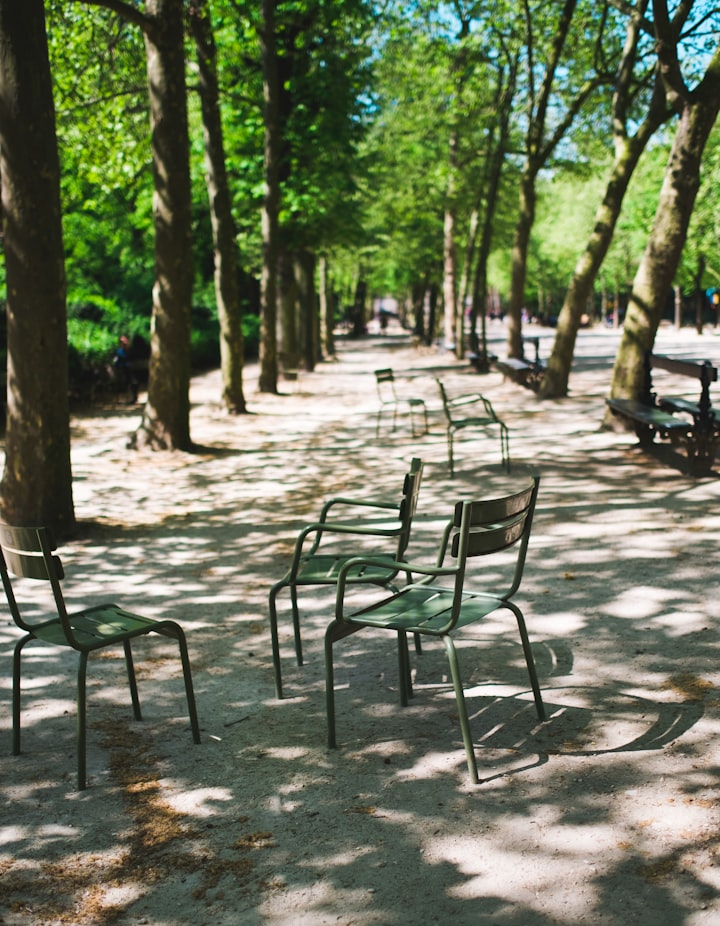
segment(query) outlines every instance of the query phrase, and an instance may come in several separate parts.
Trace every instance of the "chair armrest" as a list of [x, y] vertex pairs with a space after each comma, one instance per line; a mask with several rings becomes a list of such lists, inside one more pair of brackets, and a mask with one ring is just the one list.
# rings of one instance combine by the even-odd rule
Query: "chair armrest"
[[303, 549], [309, 536], [314, 535], [310, 548], [306, 551], [306, 555], [313, 555], [319, 547], [324, 534], [341, 534], [359, 536], [392, 538], [397, 536], [403, 527], [399, 521], [391, 523], [387, 522], [372, 524], [365, 522], [361, 524], [355, 524], [347, 522], [321, 521], [305, 526], [299, 533], [296, 541], [292, 568], [295, 569], [303, 556]]
[[336, 618], [344, 621], [344, 599], [348, 573], [354, 568], [361, 566], [374, 566], [425, 577], [412, 585], [420, 585], [430, 583], [435, 579], [444, 576], [450, 576], [454, 577], [457, 571], [456, 567], [445, 567], [431, 566], [403, 561], [392, 561], [370, 556], [366, 557], [358, 556], [351, 559], [344, 563], [338, 574], [336, 601]]
[[456, 407], [479, 402], [484, 402], [484, 397], [479, 393], [474, 394], [467, 394], [448, 399], [448, 407]]
[[372, 500], [359, 499], [344, 497], [336, 497], [326, 501], [323, 505], [319, 518], [319, 522], [325, 522], [329, 512], [332, 507], [340, 505], [350, 507], [359, 507], [365, 509], [372, 508], [380, 510], [399, 510], [397, 504], [392, 502], [383, 502]]

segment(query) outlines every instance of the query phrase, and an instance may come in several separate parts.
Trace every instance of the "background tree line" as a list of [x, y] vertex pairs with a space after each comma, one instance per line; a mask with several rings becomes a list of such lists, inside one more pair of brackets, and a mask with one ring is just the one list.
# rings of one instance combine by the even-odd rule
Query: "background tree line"
[[618, 395], [637, 389], [642, 349], [651, 345], [674, 283], [709, 313], [708, 291], [720, 284], [717, 144], [710, 143], [720, 103], [719, 9], [707, 0], [564, 0], [558, 3], [368, 0], [53, 0], [0, 1], [0, 120], [8, 370], [6, 463], [1, 492], [2, 516], [14, 523], [37, 521], [68, 531], [74, 523], [70, 461], [68, 383], [106, 364], [121, 332], [149, 346], [148, 391], [136, 445], [191, 450], [188, 392], [191, 368], [220, 363], [227, 412], [243, 413], [242, 373], [245, 356], [258, 354], [259, 389], [274, 392], [282, 366], [308, 368], [333, 353], [332, 329], [342, 318], [356, 334], [363, 329], [371, 296], [394, 295], [418, 336], [428, 342], [440, 335], [460, 358], [468, 346], [482, 353], [488, 304], [501, 304], [508, 317], [508, 353], [519, 354], [523, 320], [529, 314], [558, 325], [542, 396], [563, 396], [567, 390], [579, 324], [607, 312], [628, 317], [611, 389]]

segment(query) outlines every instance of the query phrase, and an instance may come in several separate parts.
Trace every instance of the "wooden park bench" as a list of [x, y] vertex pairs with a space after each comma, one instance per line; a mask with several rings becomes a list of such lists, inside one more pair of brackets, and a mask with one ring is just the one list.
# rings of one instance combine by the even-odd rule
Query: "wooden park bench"
[[[502, 360], [495, 360], [494, 367], [507, 378], [534, 391], [537, 391], [546, 368], [539, 355], [539, 336], [522, 336], [521, 341], [522, 358], [506, 358]], [[528, 359], [525, 354], [525, 344], [531, 344], [534, 348], [534, 359]]]
[[[720, 420], [712, 409], [709, 390], [710, 384], [718, 381], [718, 370], [709, 361], [697, 362], [667, 357], [647, 352], [645, 356], [643, 389], [639, 399], [608, 398], [606, 402], [613, 413], [633, 425], [640, 444], [644, 448], [651, 446], [656, 435], [670, 440], [672, 444], [685, 446], [691, 472], [697, 476], [710, 473], [716, 453], [720, 431]], [[697, 401], [680, 397], [658, 397], [653, 388], [652, 371], [657, 369], [698, 380], [700, 384], [700, 394]]]

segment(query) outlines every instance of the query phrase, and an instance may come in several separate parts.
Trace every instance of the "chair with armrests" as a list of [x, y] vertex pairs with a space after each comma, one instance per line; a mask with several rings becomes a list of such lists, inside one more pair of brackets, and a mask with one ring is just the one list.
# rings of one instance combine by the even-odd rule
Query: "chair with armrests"
[[[390, 368], [375, 370], [376, 384], [380, 405], [379, 404], [376, 426], [376, 440], [379, 436], [382, 415], [385, 410], [392, 411], [392, 430], [396, 430], [397, 412], [400, 405], [407, 404], [410, 412], [411, 432], [413, 437], [423, 436], [429, 431], [427, 410], [425, 402], [422, 398], [412, 397], [399, 397], [396, 393], [394, 371]], [[420, 427], [416, 426], [416, 412], [422, 416]]]
[[[0, 573], [8, 605], [15, 623], [25, 634], [15, 644], [13, 664], [13, 754], [20, 754], [21, 686], [21, 658], [25, 645], [33, 640], [74, 650], [79, 654], [77, 682], [77, 778], [79, 791], [85, 789], [87, 783], [86, 766], [86, 676], [89, 653], [106, 647], [123, 645], [131, 697], [135, 720], [142, 720], [134, 669], [131, 640], [152, 633], [175, 639], [179, 646], [192, 734], [195, 744], [201, 743], [188, 651], [184, 631], [172, 620], [153, 620], [127, 611], [114, 604], [102, 604], [72, 613], [67, 611], [61, 586], [64, 572], [60, 558], [55, 553], [57, 547], [48, 530], [42, 527], [12, 527], [0, 524]], [[36, 620], [23, 615], [19, 605], [20, 579], [40, 580], [49, 583], [54, 605], [54, 616]]]
[[[422, 477], [423, 465], [421, 458], [414, 458], [404, 480], [400, 502], [383, 502], [378, 500], [338, 497], [325, 501], [317, 522], [305, 526], [298, 535], [291, 564], [285, 575], [272, 586], [269, 595], [269, 616], [277, 698], [282, 698], [282, 685], [277, 612], [277, 598], [282, 589], [289, 588], [297, 664], [302, 666], [303, 660], [298, 601], [298, 588], [305, 586], [335, 586], [340, 569], [348, 560], [360, 554], [359, 544], [382, 542], [383, 546], [374, 553], [374, 566], [345, 572], [346, 582], [390, 588], [399, 573], [406, 571], [402, 565], [410, 537]], [[330, 520], [337, 512], [353, 514], [356, 520]]]
[[[359, 558], [345, 563], [339, 574], [335, 618], [327, 628], [325, 645], [328, 742], [331, 748], [336, 747], [333, 647], [336, 642], [365, 628], [389, 631], [399, 636], [399, 686], [402, 705], [406, 705], [412, 692], [407, 639], [407, 633], [442, 638], [448, 655], [469, 772], [474, 783], [479, 779], [459, 665], [453, 638], [455, 632], [486, 617], [498, 609], [509, 610], [516, 619], [538, 717], [544, 721], [545, 711], [523, 613], [513, 599], [521, 584], [539, 483], [535, 476], [528, 486], [503, 497], [479, 501], [459, 501], [441, 537], [435, 566], [423, 566], [412, 562], [401, 566], [410, 570], [414, 581], [385, 599], [354, 611], [346, 603], [347, 579], [355, 570], [373, 567], [373, 559]], [[503, 550], [512, 554], [503, 585], [498, 588], [466, 585], [468, 561], [477, 557], [483, 558]], [[478, 567], [480, 580], [487, 569]]]
[[[510, 472], [510, 461], [508, 429], [502, 420], [496, 414], [489, 400], [480, 393], [466, 394], [450, 398], [442, 381], [437, 379], [441, 395], [447, 428], [448, 454], [448, 464], [451, 478], [454, 474], [454, 459], [453, 448], [454, 436], [457, 431], [470, 427], [486, 429], [497, 426], [499, 430], [502, 462], [505, 470]], [[459, 409], [464, 409], [459, 414]]]

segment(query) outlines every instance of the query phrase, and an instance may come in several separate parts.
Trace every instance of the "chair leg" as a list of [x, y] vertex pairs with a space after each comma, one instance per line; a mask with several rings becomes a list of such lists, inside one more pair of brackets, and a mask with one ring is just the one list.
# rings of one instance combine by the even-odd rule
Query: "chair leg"
[[186, 639], [184, 632], [179, 625], [175, 625], [177, 629], [177, 638], [180, 651], [189, 716], [194, 744], [201, 744], [201, 739], [190, 663]]
[[453, 446], [453, 435], [451, 430], [449, 429], [447, 434], [448, 448], [448, 462], [450, 477], [454, 477], [454, 469]]
[[[411, 433], [414, 438], [423, 436], [427, 434], [429, 430], [428, 424], [427, 409], [425, 404], [421, 399], [408, 402], [409, 406], [411, 421]], [[424, 427], [421, 418], [420, 428], [416, 427], [415, 420], [415, 410], [419, 408], [424, 419]]]
[[458, 709], [460, 724], [467, 757], [468, 769], [473, 783], [478, 783], [478, 773], [464, 692], [457, 655], [451, 636], [447, 635], [443, 639], [449, 660]]
[[178, 643], [182, 665], [188, 711], [194, 744], [201, 744], [200, 731], [195, 699], [190, 662], [185, 633], [181, 626], [173, 621], [165, 621], [155, 625], [151, 631], [173, 638]]
[[290, 584], [290, 592], [294, 637], [297, 665], [303, 666], [303, 656], [301, 636], [297, 590], [297, 586]]
[[77, 684], [77, 768], [78, 790], [85, 790], [86, 786], [86, 680], [88, 652], [80, 652], [79, 657]]
[[328, 748], [333, 749], [337, 747], [336, 735], [335, 712], [334, 683], [333, 647], [334, 639], [334, 631], [337, 625], [337, 621], [333, 621], [327, 628], [325, 636], [325, 669], [326, 691], [326, 708], [328, 739]]
[[271, 588], [269, 596], [269, 615], [274, 673], [275, 679], [276, 697], [281, 700], [283, 696], [282, 689], [282, 676], [279, 645], [277, 617], [276, 599], [280, 589], [284, 587], [284, 583], [279, 583]]
[[546, 718], [545, 710], [531, 647], [523, 614], [518, 607], [511, 602], [506, 602], [507, 606], [512, 610], [516, 617], [531, 685], [533, 691], [537, 714], [540, 721], [544, 722]]
[[27, 642], [34, 638], [30, 634], [18, 640], [14, 649], [13, 666], [13, 689], [12, 696], [13, 706], [12, 710], [13, 720], [13, 755], [20, 755], [21, 725], [21, 658], [22, 650]]
[[501, 424], [501, 453], [503, 465], [506, 472], [510, 473], [511, 466], [510, 462], [509, 439], [509, 435], [507, 427], [503, 424]]
[[409, 704], [409, 699], [414, 696], [412, 683], [407, 636], [405, 632], [399, 630], [398, 635], [398, 656], [399, 682], [401, 706], [405, 707]]
[[133, 709], [135, 720], [141, 721], [142, 717], [134, 668], [133, 656], [130, 641], [126, 640], [124, 643], [125, 659]]
[[328, 748], [337, 748], [335, 721], [334, 676], [333, 655], [333, 643], [360, 631], [361, 626], [354, 626], [344, 621], [334, 620], [328, 625], [325, 636], [325, 672], [326, 694], [326, 706], [328, 733]]

